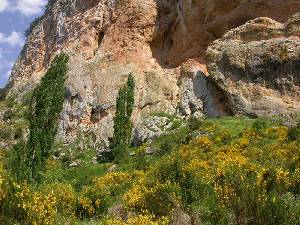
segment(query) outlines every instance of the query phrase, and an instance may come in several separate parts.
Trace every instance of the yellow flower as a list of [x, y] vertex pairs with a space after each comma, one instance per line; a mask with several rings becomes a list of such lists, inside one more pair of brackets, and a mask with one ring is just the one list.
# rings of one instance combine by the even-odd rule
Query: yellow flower
[[248, 138], [242, 137], [239, 141], [239, 146], [242, 148], [244, 148], [248, 146], [249, 144], [250, 143]]
[[143, 214], [141, 214], [129, 217], [127, 221], [124, 221], [117, 219], [112, 218], [107, 220], [105, 224], [108, 225], [167, 225], [169, 224], [169, 220], [167, 217], [163, 217], [159, 219], [155, 219], [155, 217], [154, 216], [147, 213]]
[[290, 180], [289, 172], [287, 171], [282, 168], [276, 168], [276, 182], [278, 186], [279, 187], [285, 189], [289, 188], [292, 184]]
[[95, 208], [93, 207], [93, 203], [89, 198], [80, 196], [78, 200], [79, 205], [82, 207], [82, 208], [90, 217], [94, 215], [95, 212]]

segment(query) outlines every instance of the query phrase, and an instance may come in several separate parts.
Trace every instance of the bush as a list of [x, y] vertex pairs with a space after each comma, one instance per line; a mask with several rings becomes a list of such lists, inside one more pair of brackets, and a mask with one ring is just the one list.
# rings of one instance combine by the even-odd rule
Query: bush
[[[16, 183], [0, 166], [0, 224], [60, 224], [77, 222], [81, 224], [99, 223], [104, 224], [157, 224], [174, 223], [174, 217], [183, 215], [203, 224], [256, 224], [260, 225], [277, 224], [300, 224], [300, 142], [288, 140], [288, 127], [268, 124], [262, 128], [249, 129], [245, 125], [243, 131], [237, 130], [232, 124], [239, 123], [230, 117], [230, 121], [219, 129], [221, 121], [203, 122], [199, 129], [198, 136], [190, 137], [191, 127], [181, 127], [174, 132], [172, 136], [163, 136], [152, 143], [160, 151], [165, 152], [161, 156], [155, 155], [145, 156], [146, 144], [135, 150], [136, 155], [127, 161], [120, 161], [114, 172], [107, 172], [108, 165], [104, 164], [94, 165], [82, 165], [77, 168], [63, 168], [61, 160], [47, 159], [46, 170], [42, 177], [43, 181], [39, 186]], [[114, 215], [112, 207], [117, 205], [122, 207], [122, 216]], [[21, 142], [12, 153], [24, 153]], [[16, 162], [22, 162], [22, 154], [14, 156]], [[176, 214], [180, 208], [183, 214]], [[233, 134], [231, 129], [235, 130]]]
[[25, 180], [26, 180], [30, 173], [30, 169], [28, 168], [27, 161], [28, 156], [27, 155], [26, 145], [23, 140], [21, 140], [15, 145], [13, 147], [9, 152], [8, 155], [8, 165], [11, 173], [17, 181], [22, 182]]
[[197, 130], [203, 125], [201, 120], [197, 118], [192, 116], [193, 117], [189, 117], [188, 121], [188, 125], [192, 131]]
[[0, 129], [0, 139], [4, 139], [2, 140], [7, 141], [10, 139], [11, 139], [12, 135], [12, 133], [9, 129], [1, 128]]
[[169, 181], [162, 183], [156, 180], [149, 174], [141, 174], [141, 175], [137, 182], [135, 182], [133, 186], [124, 194], [123, 199], [124, 204], [129, 208], [134, 210], [138, 212], [149, 212], [152, 214], [159, 216], [168, 216], [171, 211], [175, 208], [178, 194], [179, 190], [177, 185], [172, 183]]
[[44, 195], [48, 195], [52, 194], [55, 199], [55, 206], [57, 210], [57, 212], [64, 214], [62, 215], [75, 216], [75, 212], [77, 200], [77, 195], [75, 191], [71, 185], [67, 183], [51, 183], [51, 184], [44, 187], [42, 189]]
[[4, 88], [0, 88], [0, 101], [4, 101], [7, 96], [8, 92], [12, 85], [12, 84], [10, 81]]
[[162, 135], [153, 140], [151, 146], [155, 151], [155, 155], [160, 156], [170, 153], [170, 152], [181, 144], [187, 142], [189, 136], [190, 130], [188, 127], [182, 126], [174, 132]]
[[169, 219], [165, 217], [164, 217], [160, 219], [156, 219], [155, 216], [152, 215], [148, 213], [144, 213], [144, 214], [133, 215], [129, 217], [127, 221], [125, 222], [119, 219], [111, 218], [107, 219], [104, 223], [106, 225], [146, 225], [168, 225], [169, 223]]
[[101, 177], [95, 178], [92, 185], [83, 189], [78, 200], [77, 213], [81, 218], [87, 217], [88, 218], [93, 216], [97, 214], [103, 214], [107, 209], [110, 204], [114, 201], [114, 197], [119, 196], [127, 190], [132, 182], [136, 175], [134, 172], [130, 174], [126, 172], [112, 172], [114, 173], [109, 173]]
[[13, 118], [14, 114], [12, 110], [10, 109], [9, 109], [5, 111], [3, 115], [3, 120], [6, 121], [11, 120]]
[[4, 88], [0, 88], [0, 101], [4, 101], [6, 96], [6, 89]]
[[288, 133], [288, 135], [289, 139], [295, 141], [300, 139], [300, 129], [296, 127], [291, 127], [293, 128], [289, 128]]
[[265, 119], [258, 119], [253, 123], [252, 128], [253, 129], [260, 134], [267, 128], [267, 121], [266, 123]]

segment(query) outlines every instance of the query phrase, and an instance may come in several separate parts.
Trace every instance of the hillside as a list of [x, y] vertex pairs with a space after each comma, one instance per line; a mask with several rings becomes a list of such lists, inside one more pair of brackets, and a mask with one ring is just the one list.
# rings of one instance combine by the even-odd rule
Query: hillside
[[34, 89], [56, 55], [64, 51], [70, 56], [69, 67], [65, 84], [67, 93], [60, 122], [59, 139], [72, 144], [75, 136], [82, 132], [88, 132], [97, 137], [97, 142], [103, 142], [112, 136], [113, 120], [117, 92], [131, 72], [136, 77], [135, 104], [133, 119], [136, 125], [149, 113], [159, 111], [175, 112], [183, 116], [195, 116], [200, 117], [204, 114], [215, 117], [233, 115], [260, 116], [299, 113], [299, 78], [298, 72], [299, 40], [299, 16], [295, 15], [300, 9], [300, 3], [293, 0], [269, 0], [227, 1], [225, 5], [223, 1], [217, 0], [210, 1], [202, 0], [120, 0], [116, 1], [108, 0], [50, 0], [44, 15], [36, 20], [27, 31], [27, 41], [12, 71], [9, 95], [20, 98]]
[[232, 1], [212, 0], [49, 0], [44, 15], [36, 19], [26, 31], [26, 42], [14, 66], [8, 85], [0, 91], [0, 225], [85, 225], [221, 225], [300, 225], [300, 19], [300, 2], [291, 0], [236, 0]]
[[[1, 224], [77, 224], [142, 225], [146, 224], [159, 225], [169, 224], [188, 225], [213, 224], [299, 224], [300, 220], [299, 181], [299, 170], [300, 144], [299, 140], [300, 128], [291, 130], [276, 121], [247, 119], [230, 117], [221, 119], [207, 119], [203, 121], [191, 120], [185, 121], [171, 132], [155, 138], [150, 145], [146, 144], [130, 149], [131, 154], [126, 156], [117, 164], [93, 161], [94, 149], [86, 147], [83, 152], [71, 146], [55, 146], [56, 156], [49, 158], [39, 186], [28, 186], [28, 184], [16, 184], [6, 170], [1, 170], [0, 200]], [[70, 167], [69, 162], [75, 160], [80, 161], [79, 165]]]

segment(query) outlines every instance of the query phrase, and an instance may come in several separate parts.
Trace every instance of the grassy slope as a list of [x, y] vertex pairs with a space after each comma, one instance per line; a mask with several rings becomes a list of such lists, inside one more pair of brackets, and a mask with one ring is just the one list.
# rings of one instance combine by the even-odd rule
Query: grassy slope
[[[150, 156], [145, 154], [146, 145], [133, 149], [137, 154], [133, 157], [124, 158], [122, 162], [117, 166], [116, 177], [112, 180], [107, 172], [112, 164], [106, 163], [92, 164], [93, 151], [87, 150], [74, 158], [81, 160], [80, 166], [71, 169], [64, 161], [71, 162], [67, 159], [59, 160], [48, 160], [47, 170], [44, 175], [43, 184], [39, 187], [32, 187], [32, 189], [43, 193], [47, 187], [57, 183], [70, 184], [77, 198], [85, 195], [87, 199], [100, 198], [105, 204], [105, 208], [90, 215], [85, 211], [81, 202], [76, 201], [72, 203], [76, 209], [76, 217], [67, 216], [66, 212], [59, 212], [56, 217], [59, 225], [63, 221], [68, 221], [72, 224], [100, 224], [106, 214], [107, 208], [123, 202], [127, 205], [129, 211], [141, 212], [142, 209], [148, 210], [159, 218], [165, 214], [164, 210], [173, 205], [167, 200], [170, 192], [179, 194], [181, 203], [186, 210], [193, 210], [201, 216], [202, 220], [210, 224], [230, 224], [231, 216], [236, 215], [234, 209], [240, 208], [241, 220], [250, 220], [249, 212], [254, 210], [238, 203], [232, 195], [228, 205], [222, 205], [217, 194], [212, 190], [210, 185], [201, 183], [195, 179], [187, 180], [179, 174], [184, 173], [188, 167], [199, 160], [207, 159], [214, 168], [228, 161], [221, 161], [213, 166], [213, 164], [219, 160], [218, 155], [227, 149], [233, 149], [226, 153], [229, 157], [237, 157], [233, 164], [244, 157], [255, 164], [267, 168], [283, 168], [290, 171], [292, 167], [300, 168], [298, 164], [289, 165], [283, 156], [278, 156], [273, 152], [273, 146], [286, 155], [288, 151], [297, 151], [292, 147], [294, 143], [299, 146], [299, 142], [286, 141], [280, 142], [276, 132], [282, 132], [275, 129], [280, 125], [273, 122], [245, 118], [225, 117], [227, 118], [207, 119], [195, 126], [195, 121], [190, 124], [181, 126], [172, 134], [163, 135], [152, 142], [151, 147], [156, 151]], [[243, 170], [239, 171], [239, 167], [232, 171], [230, 177], [225, 176], [229, 185], [240, 185], [241, 191], [245, 191], [243, 185], [247, 186], [250, 181], [245, 178], [245, 184], [235, 176], [247, 176]], [[245, 138], [245, 131], [251, 130], [255, 123], [264, 123], [263, 131], [257, 131], [262, 136]], [[284, 221], [282, 214], [276, 211], [283, 210], [285, 214], [290, 215], [282, 209], [276, 209], [285, 202], [278, 202], [272, 206], [265, 206], [261, 210], [275, 209], [273, 214], [280, 215], [280, 219], [286, 223], [291, 221]], [[284, 183], [275, 185], [275, 189], [267, 197], [274, 195], [273, 199], [291, 192], [298, 193], [297, 190], [281, 191], [280, 195], [275, 194], [281, 187], [285, 188]], [[133, 177], [137, 171], [148, 174], [144, 183], [135, 182]], [[129, 202], [136, 197], [125, 198], [131, 195], [140, 195], [146, 198], [143, 207], [137, 203]], [[204, 139], [199, 140], [194, 136], [198, 131], [207, 133], [213, 144], [212, 146]], [[172, 179], [178, 185], [172, 186], [154, 186], [153, 181], [163, 184]], [[143, 196], [148, 190], [154, 190], [153, 196]], [[181, 162], [182, 158], [181, 153], [186, 148], [186, 158]], [[135, 183], [139, 189], [146, 189], [141, 193], [135, 191]], [[209, 198], [198, 199], [194, 195], [199, 196], [203, 194]], [[257, 224], [272, 224], [261, 219]], [[112, 219], [113, 224], [125, 224]], [[211, 169], [209, 176], [214, 177], [215, 173]], [[95, 178], [99, 178], [98, 183], [92, 182]], [[242, 201], [252, 202], [245, 197]], [[83, 212], [81, 219], [77, 212]], [[261, 214], [272, 214], [270, 211]], [[180, 163], [172, 165], [174, 161]], [[197, 171], [202, 170], [200, 165]], [[174, 172], [178, 169], [179, 175]], [[118, 177], [122, 177], [117, 183]], [[158, 196], [164, 196], [161, 200]], [[87, 195], [86, 189], [90, 190]], [[179, 166], [176, 170], [175, 165]], [[231, 152], [235, 153], [230, 156]], [[143, 223], [135, 223], [139, 225]]]

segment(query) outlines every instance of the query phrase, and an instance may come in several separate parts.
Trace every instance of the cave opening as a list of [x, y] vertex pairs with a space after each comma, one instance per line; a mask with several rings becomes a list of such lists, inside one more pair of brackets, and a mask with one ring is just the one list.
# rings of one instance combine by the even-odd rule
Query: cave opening
[[104, 31], [100, 31], [98, 35], [98, 45], [99, 47], [102, 43], [105, 35], [105, 32]]
[[280, 10], [279, 4], [270, 5], [268, 1], [256, 3], [250, 1], [243, 4], [228, 4], [224, 9], [224, 3], [221, 1], [213, 1], [213, 4], [208, 1], [192, 1], [192, 7], [189, 5], [191, 1], [168, 0], [155, 0], [158, 10], [158, 14], [156, 20], [156, 28], [153, 34], [153, 38], [150, 44], [153, 56], [162, 67], [167, 69], [176, 68], [189, 59], [192, 58], [202, 63], [206, 61], [206, 52], [207, 48], [212, 42], [221, 37], [230, 30], [238, 27], [253, 19], [260, 17], [268, 17], [280, 22], [285, 22], [290, 16], [299, 11], [300, 4], [296, 4], [297, 7], [289, 9], [288, 13], [282, 14]]
[[91, 123], [95, 124], [99, 123], [102, 119], [108, 115], [108, 112], [106, 110], [99, 108], [93, 108], [91, 112], [90, 119]]

